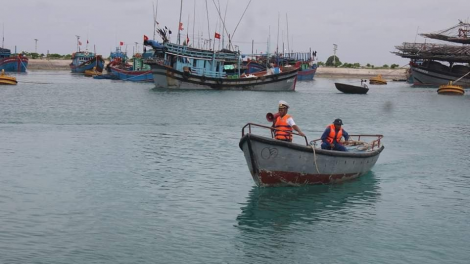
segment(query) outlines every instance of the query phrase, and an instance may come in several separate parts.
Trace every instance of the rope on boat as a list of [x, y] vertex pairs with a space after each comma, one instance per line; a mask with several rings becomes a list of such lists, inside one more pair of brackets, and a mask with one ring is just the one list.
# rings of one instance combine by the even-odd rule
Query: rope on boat
[[469, 74], [470, 74], [470, 71], [455, 81], [453, 82], [454, 84]]
[[316, 156], [315, 146], [313, 145], [311, 145], [312, 149], [313, 149], [314, 157], [314, 162], [317, 172], [318, 173], [320, 174], [319, 170], [317, 165]]

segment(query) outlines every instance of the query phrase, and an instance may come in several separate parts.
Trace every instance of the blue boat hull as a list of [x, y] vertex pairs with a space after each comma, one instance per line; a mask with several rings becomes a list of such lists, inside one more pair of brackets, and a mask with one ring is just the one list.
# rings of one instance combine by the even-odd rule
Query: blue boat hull
[[83, 73], [87, 70], [92, 70], [94, 66], [95, 67], [98, 69], [103, 69], [104, 67], [104, 61], [100, 61], [99, 59], [98, 63], [87, 64], [83, 65], [76, 66], [72, 64], [70, 64], [72, 74], [73, 73]]
[[310, 68], [302, 70], [299, 71], [298, 74], [297, 80], [300, 81], [306, 81], [313, 80], [317, 68], [316, 67], [314, 68]]
[[26, 71], [28, 64], [28, 59], [25, 57], [6, 57], [8, 58], [4, 58], [0, 59], [0, 71], [5, 69], [5, 72], [26, 72]]
[[125, 81], [144, 82], [153, 82], [153, 75], [151, 71], [131, 71], [117, 68], [113, 67], [110, 67], [111, 71], [111, 74], [116, 76], [121, 80]]

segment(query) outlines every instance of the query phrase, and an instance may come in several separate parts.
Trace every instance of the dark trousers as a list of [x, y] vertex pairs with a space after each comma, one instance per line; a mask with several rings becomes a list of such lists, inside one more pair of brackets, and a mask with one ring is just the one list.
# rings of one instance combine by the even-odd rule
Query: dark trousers
[[347, 150], [343, 145], [336, 143], [334, 143], [334, 147], [332, 150], [329, 143], [322, 143], [321, 148], [324, 149], [330, 150], [343, 151], [347, 151]]

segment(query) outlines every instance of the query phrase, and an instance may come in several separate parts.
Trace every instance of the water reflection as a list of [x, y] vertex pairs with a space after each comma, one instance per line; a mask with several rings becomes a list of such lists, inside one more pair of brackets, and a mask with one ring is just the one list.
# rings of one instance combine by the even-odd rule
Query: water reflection
[[[370, 172], [356, 180], [336, 185], [330, 185], [308, 186], [297, 188], [288, 187], [284, 188], [259, 188], [255, 187], [250, 191], [247, 202], [241, 209], [242, 211], [237, 219], [240, 228], [246, 227], [266, 229], [267, 228], [283, 229], [287, 228], [291, 225], [324, 221], [330, 222], [335, 220], [345, 219], [344, 215], [353, 214], [356, 209], [369, 208], [376, 200], [379, 195], [379, 190], [378, 181], [373, 172]], [[349, 215], [348, 219], [351, 219], [351, 215]]]

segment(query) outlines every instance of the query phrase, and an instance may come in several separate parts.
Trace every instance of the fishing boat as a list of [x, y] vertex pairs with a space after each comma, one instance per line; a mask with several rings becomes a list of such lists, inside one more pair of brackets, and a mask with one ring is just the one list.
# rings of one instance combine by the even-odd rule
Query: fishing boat
[[351, 94], [366, 94], [368, 91], [370, 89], [364, 86], [358, 86], [347, 84], [339, 83], [335, 83], [336, 88], [340, 91], [344, 93]]
[[238, 67], [241, 65], [239, 52], [221, 51], [216, 52], [208, 50], [197, 49], [182, 45], [166, 42], [164, 46], [163, 60], [149, 60], [145, 62], [151, 66], [154, 81], [157, 88], [178, 89], [191, 89], [240, 90], [275, 91], [294, 91], [297, 78], [298, 68], [293, 67], [280, 69], [279, 73], [273, 73], [266, 70], [262, 76], [259, 71], [254, 75], [241, 76], [240, 70], [236, 75], [228, 75], [225, 67], [234, 65], [225, 65], [225, 61], [237, 61]]
[[109, 68], [111, 72], [111, 74], [117, 76], [121, 80], [125, 81], [144, 82], [153, 82], [153, 77], [152, 72], [150, 66], [144, 63], [143, 59], [141, 54], [137, 54], [133, 59], [132, 65], [126, 65], [126, 63], [115, 64], [111, 64]]
[[104, 67], [104, 61], [101, 55], [96, 55], [95, 53], [84, 51], [78, 51], [80, 52], [73, 53], [72, 56], [72, 63], [70, 64], [71, 72], [74, 73], [83, 73], [87, 70], [91, 70], [95, 67], [97, 72], [102, 72]]
[[438, 90], [437, 91], [438, 94], [453, 95], [464, 95], [465, 91], [463, 87], [462, 86], [453, 84], [452, 81], [448, 83], [449, 84], [439, 86]]
[[26, 71], [28, 64], [29, 59], [21, 54], [11, 54], [11, 53], [10, 49], [0, 48], [0, 70], [4, 70], [7, 72], [26, 72]]
[[467, 75], [470, 71], [468, 64], [470, 61], [470, 24], [461, 22], [449, 28], [432, 33], [419, 34], [425, 38], [461, 44], [457, 45], [432, 43], [408, 43], [406, 42], [399, 46], [394, 47], [399, 51], [393, 53], [401, 57], [410, 59], [410, 69], [413, 86], [424, 87], [437, 87], [441, 85], [447, 85], [448, 83], [466, 75], [458, 84], [466, 88], [470, 88], [470, 76]]
[[16, 85], [17, 83], [17, 81], [15, 77], [11, 76], [5, 74], [5, 70], [3, 69], [2, 68], [0, 75], [0, 85]]
[[[250, 172], [255, 183], [260, 187], [279, 186], [294, 186], [337, 183], [356, 178], [370, 171], [377, 161], [384, 147], [381, 143], [382, 135], [350, 135], [350, 142], [347, 146], [348, 152], [320, 149], [321, 138], [309, 142], [305, 136], [305, 144], [293, 143], [274, 139], [275, 128], [252, 123], [248, 123], [242, 129], [242, 137], [239, 143], [239, 147], [243, 151]], [[253, 129], [270, 131], [270, 137], [253, 134]], [[362, 140], [365, 139], [372, 139], [368, 142]], [[301, 137], [296, 132], [292, 134]]]
[[372, 85], [386, 85], [387, 83], [387, 81], [381, 77], [383, 76], [379, 74], [380, 75], [378, 75], [374, 77], [370, 78], [369, 83]]

